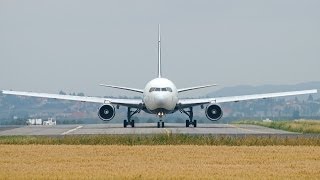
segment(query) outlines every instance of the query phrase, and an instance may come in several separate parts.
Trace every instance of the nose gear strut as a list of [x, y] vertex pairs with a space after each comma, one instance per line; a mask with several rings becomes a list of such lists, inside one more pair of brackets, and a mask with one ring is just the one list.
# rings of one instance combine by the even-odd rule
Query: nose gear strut
[[160, 128], [160, 127], [164, 128], [164, 121], [163, 123], [162, 118], [165, 114], [163, 112], [160, 112], [156, 114], [158, 115], [160, 119], [158, 123], [157, 122], [157, 127]]

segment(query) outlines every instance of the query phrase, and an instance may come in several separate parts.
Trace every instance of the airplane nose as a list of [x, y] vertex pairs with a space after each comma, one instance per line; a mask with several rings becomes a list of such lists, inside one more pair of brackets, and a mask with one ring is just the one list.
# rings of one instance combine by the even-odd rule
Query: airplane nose
[[159, 95], [155, 97], [154, 100], [154, 101], [158, 107], [162, 108], [165, 107], [168, 102], [168, 98], [164, 95]]

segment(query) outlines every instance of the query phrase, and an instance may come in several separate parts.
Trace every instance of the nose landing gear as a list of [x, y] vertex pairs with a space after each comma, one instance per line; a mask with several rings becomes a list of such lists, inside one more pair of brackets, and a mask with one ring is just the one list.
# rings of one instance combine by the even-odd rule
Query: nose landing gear
[[163, 121], [159, 121], [157, 124], [157, 127], [160, 128], [160, 127], [164, 128], [164, 122]]
[[164, 121], [163, 123], [162, 118], [165, 114], [163, 112], [159, 112], [157, 115], [159, 116], [160, 120], [157, 124], [157, 127], [160, 128], [160, 127], [164, 128]]
[[180, 112], [186, 114], [189, 118], [189, 120], [186, 120], [186, 127], [190, 127], [188, 126], [193, 125], [193, 127], [197, 127], [197, 120], [193, 120], [193, 108], [191, 107], [190, 106], [189, 110], [180, 109]]

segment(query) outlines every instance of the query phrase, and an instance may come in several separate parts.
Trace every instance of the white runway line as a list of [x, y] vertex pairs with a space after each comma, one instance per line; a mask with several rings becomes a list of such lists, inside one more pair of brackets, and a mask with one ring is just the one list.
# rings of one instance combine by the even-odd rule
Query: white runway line
[[84, 126], [79, 126], [75, 128], [67, 131], [61, 134], [62, 135], [66, 135], [81, 128]]
[[228, 124], [229, 126], [237, 129], [246, 131], [261, 134], [275, 134], [270, 132], [260, 131], [254, 130], [241, 127], [239, 127], [235, 125]]

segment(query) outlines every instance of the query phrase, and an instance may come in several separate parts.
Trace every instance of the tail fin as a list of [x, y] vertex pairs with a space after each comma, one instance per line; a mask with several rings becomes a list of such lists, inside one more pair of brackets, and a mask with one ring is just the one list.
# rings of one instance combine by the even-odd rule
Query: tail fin
[[162, 74], [161, 69], [161, 40], [160, 27], [160, 23], [158, 26], [158, 78], [161, 78]]

